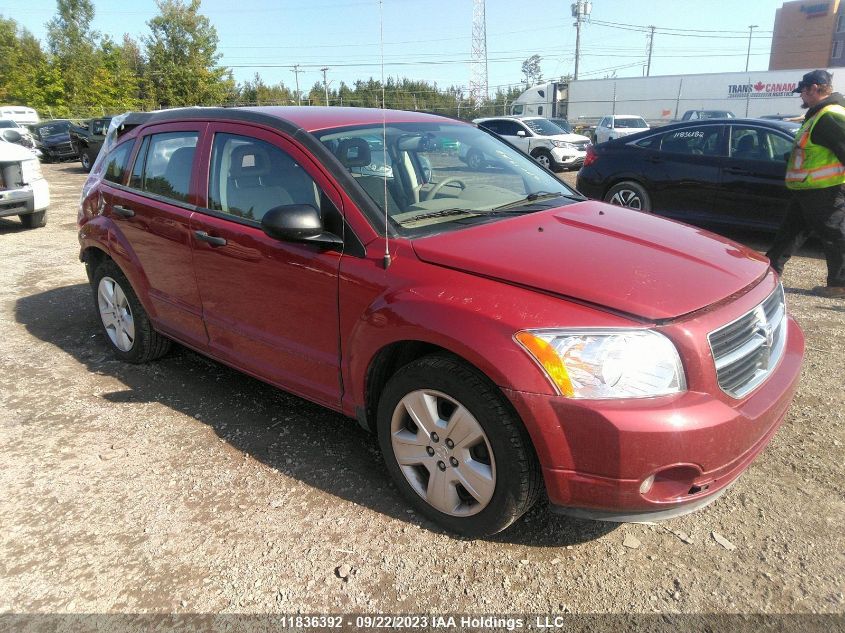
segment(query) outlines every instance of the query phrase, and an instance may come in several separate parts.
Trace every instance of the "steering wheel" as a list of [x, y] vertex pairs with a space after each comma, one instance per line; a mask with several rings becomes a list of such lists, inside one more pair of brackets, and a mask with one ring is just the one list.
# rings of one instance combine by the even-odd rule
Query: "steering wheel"
[[426, 200], [431, 200], [435, 198], [436, 194], [442, 190], [446, 185], [452, 184], [456, 184], [460, 186], [461, 190], [466, 189], [466, 185], [463, 181], [456, 177], [448, 177], [438, 183], [431, 189], [426, 198]]

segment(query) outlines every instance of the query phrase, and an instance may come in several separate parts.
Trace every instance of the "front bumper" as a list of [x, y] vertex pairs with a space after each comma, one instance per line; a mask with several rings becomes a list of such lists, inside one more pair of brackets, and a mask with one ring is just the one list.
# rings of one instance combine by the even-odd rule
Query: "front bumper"
[[[581, 401], [546, 395], [505, 391], [524, 421], [531, 420], [532, 437], [541, 461], [548, 498], [556, 511], [591, 518], [622, 521], [655, 520], [691, 512], [713, 501], [744, 471], [769, 442], [784, 419], [798, 384], [804, 347], [803, 333], [790, 317], [786, 349], [778, 367], [761, 386], [744, 399], [734, 400], [724, 395], [690, 391], [674, 396], [636, 400], [605, 400]], [[643, 493], [640, 486], [652, 475], [655, 482]]]
[[69, 142], [63, 144], [52, 146], [41, 146], [42, 155], [51, 160], [64, 160], [75, 159], [79, 157], [79, 154]]
[[554, 148], [551, 152], [553, 158], [555, 162], [556, 166], [570, 168], [583, 165], [585, 159], [586, 153], [585, 151], [577, 151], [561, 148]]

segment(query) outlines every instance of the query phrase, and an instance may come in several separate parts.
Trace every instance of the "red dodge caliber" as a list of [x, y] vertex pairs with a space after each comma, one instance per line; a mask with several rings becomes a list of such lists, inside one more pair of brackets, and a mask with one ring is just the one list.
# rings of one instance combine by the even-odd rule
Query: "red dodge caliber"
[[[348, 108], [265, 108], [234, 109], [196, 108], [118, 116], [83, 192], [78, 222], [81, 251], [108, 344], [119, 358], [139, 364], [160, 357], [173, 340], [258, 378], [346, 415], [376, 433], [391, 477], [413, 506], [447, 529], [469, 536], [490, 535], [508, 527], [546, 493], [555, 512], [616, 521], [656, 520], [690, 512], [716, 499], [765, 447], [784, 418], [798, 382], [804, 344], [802, 332], [786, 311], [782, 287], [765, 259], [747, 248], [698, 229], [628, 209], [587, 200], [521, 152], [473, 125], [422, 113]], [[461, 162], [471, 148], [487, 157], [476, 169]]]

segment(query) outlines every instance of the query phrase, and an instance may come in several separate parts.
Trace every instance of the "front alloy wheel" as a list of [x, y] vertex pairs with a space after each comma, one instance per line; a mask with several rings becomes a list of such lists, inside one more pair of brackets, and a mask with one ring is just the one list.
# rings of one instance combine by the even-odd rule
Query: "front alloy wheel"
[[444, 514], [458, 517], [476, 514], [487, 506], [493, 495], [496, 483], [495, 465], [489, 440], [477, 420], [464, 406], [444, 393], [432, 390], [418, 390], [406, 395], [395, 408], [391, 422], [391, 439], [394, 455], [407, 482], [424, 501]]
[[539, 466], [529, 437], [521, 421], [499, 388], [482, 373], [458, 358], [444, 352], [422, 357], [403, 366], [388, 381], [379, 398], [377, 426], [379, 441], [388, 471], [401, 492], [417, 510], [446, 529], [469, 537], [489, 536], [507, 528], [531, 507], [540, 494], [542, 483]]

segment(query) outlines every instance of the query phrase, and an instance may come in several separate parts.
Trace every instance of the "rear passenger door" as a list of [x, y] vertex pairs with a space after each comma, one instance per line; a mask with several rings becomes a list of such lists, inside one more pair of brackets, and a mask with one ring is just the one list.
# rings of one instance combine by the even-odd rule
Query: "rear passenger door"
[[187, 343], [202, 348], [208, 342], [201, 316], [201, 304], [192, 264], [190, 219], [195, 207], [196, 198], [191, 187], [193, 179], [197, 143], [207, 124], [203, 123], [158, 125], [150, 127], [136, 143], [137, 149], [126, 186], [113, 191], [110, 212], [116, 228], [128, 245], [127, 256], [137, 259], [136, 269], [144, 272], [143, 291], [150, 299], [149, 312], [158, 329]]
[[721, 185], [716, 203], [716, 220], [732, 224], [742, 224], [776, 230], [785, 216], [791, 196], [785, 185], [787, 159], [793, 141], [786, 135], [767, 128], [746, 124], [728, 125], [730, 131], [729, 154], [721, 170]]
[[323, 174], [295, 144], [276, 133], [239, 124], [211, 124], [207, 142], [203, 148], [204, 202], [191, 221], [195, 273], [202, 301], [203, 316], [214, 356], [287, 390], [336, 408], [340, 404], [338, 301], [338, 273], [342, 252], [316, 244], [283, 241], [268, 236], [261, 228], [261, 219], [269, 209], [283, 205], [308, 204], [320, 209], [328, 231], [343, 233], [338, 206], [341, 198]]
[[651, 144], [655, 152], [648, 157], [651, 180], [650, 192], [654, 209], [664, 215], [692, 222], [704, 222], [711, 218], [720, 181], [720, 171], [723, 160], [723, 124], [703, 124], [673, 129], [660, 135], [659, 145]]

